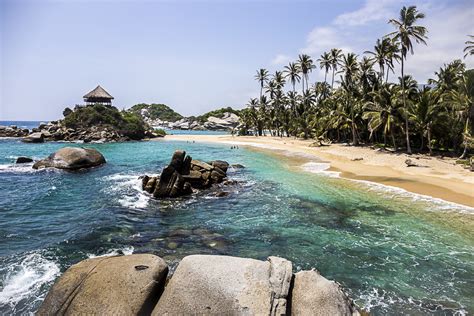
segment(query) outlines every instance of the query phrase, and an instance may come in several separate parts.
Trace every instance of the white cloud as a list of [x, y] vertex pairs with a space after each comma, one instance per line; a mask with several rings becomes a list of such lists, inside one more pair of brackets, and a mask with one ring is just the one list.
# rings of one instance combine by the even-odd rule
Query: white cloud
[[364, 25], [370, 22], [374, 21], [385, 20], [389, 19], [392, 15], [391, 5], [401, 3], [397, 0], [367, 0], [362, 8], [355, 11], [342, 14], [336, 17], [332, 24], [342, 27], [351, 26], [357, 26]]
[[291, 58], [289, 56], [281, 54], [278, 54], [271, 62], [272, 65], [280, 65], [285, 64], [291, 60]]
[[[473, 22], [474, 16], [474, 9], [460, 6], [452, 8], [443, 7], [439, 7], [427, 13], [427, 16], [423, 23], [428, 29], [428, 35], [427, 46], [418, 44], [414, 48], [415, 55], [408, 55], [406, 71], [414, 76], [420, 82], [425, 82], [429, 78], [433, 78], [434, 74], [443, 64], [448, 63], [456, 59], [463, 59], [464, 42], [468, 39], [466, 34], [474, 34], [474, 26]], [[469, 69], [474, 67], [474, 58], [467, 57], [464, 61]]]

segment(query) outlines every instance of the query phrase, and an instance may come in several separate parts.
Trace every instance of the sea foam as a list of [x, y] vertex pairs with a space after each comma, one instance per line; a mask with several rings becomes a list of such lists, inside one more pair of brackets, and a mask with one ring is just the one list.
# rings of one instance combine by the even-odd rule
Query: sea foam
[[19, 263], [2, 268], [6, 273], [2, 281], [3, 287], [0, 293], [0, 305], [9, 306], [14, 312], [18, 303], [25, 299], [32, 298], [36, 300], [42, 300], [44, 297], [38, 297], [38, 294], [42, 286], [51, 282], [60, 274], [60, 267], [54, 262], [45, 258], [38, 253], [30, 253]]

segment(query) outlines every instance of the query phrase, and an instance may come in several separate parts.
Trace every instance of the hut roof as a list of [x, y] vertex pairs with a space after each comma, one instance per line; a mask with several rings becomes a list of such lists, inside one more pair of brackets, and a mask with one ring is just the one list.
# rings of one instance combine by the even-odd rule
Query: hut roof
[[112, 96], [104, 89], [99, 85], [97, 87], [82, 97], [85, 99], [92, 98], [111, 99], [114, 99], [114, 97]]

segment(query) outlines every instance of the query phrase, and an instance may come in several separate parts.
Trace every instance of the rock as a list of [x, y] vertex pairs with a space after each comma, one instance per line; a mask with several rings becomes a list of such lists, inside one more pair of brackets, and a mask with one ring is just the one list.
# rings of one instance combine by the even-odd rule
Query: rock
[[159, 257], [148, 254], [137, 254], [128, 256], [108, 257], [102, 257], [84, 260], [70, 267], [52, 287], [38, 311], [36, 315], [128, 315], [149, 314], [155, 305], [164, 286], [168, 270], [166, 263]]
[[218, 168], [224, 172], [224, 175], [227, 172], [229, 165], [226, 161], [216, 160], [210, 163], [213, 167]]
[[421, 165], [417, 163], [410, 159], [406, 159], [405, 162], [408, 168], [409, 167], [427, 167], [422, 165]]
[[33, 133], [23, 138], [22, 141], [26, 143], [43, 143], [44, 141], [44, 137], [43, 133], [39, 132], [35, 132], [37, 133]]
[[215, 196], [218, 197], [224, 197], [229, 195], [229, 192], [224, 191], [220, 191], [216, 193]]
[[142, 182], [142, 190], [145, 190], [147, 184], [150, 179], [151, 178], [147, 175], [146, 175], [142, 177], [141, 176]]
[[243, 169], [246, 167], [240, 164], [232, 164], [231, 167], [235, 169]]
[[21, 156], [16, 159], [16, 163], [19, 164], [24, 163], [28, 163], [33, 162], [33, 159], [28, 157], [25, 157]]
[[351, 161], [361, 161], [364, 159], [361, 157], [358, 157], [351, 159]]
[[350, 300], [336, 282], [327, 280], [316, 271], [302, 271], [295, 274], [293, 287], [291, 297], [291, 315], [319, 315], [323, 316], [328, 315], [359, 315], [354, 303]]
[[280, 315], [286, 313], [286, 299], [289, 290], [292, 273], [292, 263], [282, 258], [271, 257], [266, 261], [225, 256], [192, 255], [184, 258], [179, 264], [174, 274], [153, 311], [152, 315], [193, 315], [206, 314], [235, 315], [239, 314], [254, 315]]
[[12, 125], [13, 126], [0, 126], [0, 137], [24, 137], [28, 135], [29, 134], [29, 130], [27, 129], [20, 129], [16, 126]]
[[196, 170], [195, 167], [209, 171], [213, 169], [212, 165], [206, 163], [198, 160], [192, 160], [191, 163], [191, 168], [192, 166], [193, 170]]
[[157, 181], [157, 177], [150, 177], [145, 186], [144, 190], [149, 193], [153, 193], [156, 187]]
[[51, 167], [61, 169], [75, 170], [85, 168], [95, 167], [106, 163], [105, 159], [101, 153], [95, 149], [90, 148], [74, 147], [64, 147], [52, 154], [47, 158], [36, 162], [33, 166], [34, 169], [47, 168]]

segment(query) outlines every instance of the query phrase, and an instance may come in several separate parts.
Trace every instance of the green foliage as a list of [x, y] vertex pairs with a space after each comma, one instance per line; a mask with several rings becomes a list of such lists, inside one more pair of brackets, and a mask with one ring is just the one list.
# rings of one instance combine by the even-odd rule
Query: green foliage
[[165, 130], [161, 129], [156, 129], [154, 130], [155, 134], [156, 134], [160, 136], [166, 136], [167, 134]]
[[231, 107], [224, 107], [226, 108], [222, 108], [211, 111], [199, 116], [195, 117], [194, 118], [201, 123], [202, 123], [206, 122], [209, 117], [212, 116], [220, 118], [222, 118], [226, 112], [237, 114], [235, 115], [240, 116], [240, 110], [235, 110]]
[[68, 107], [66, 107], [63, 111], [63, 116], [65, 117], [72, 113], [74, 111], [72, 110]]
[[108, 127], [116, 130], [122, 135], [135, 140], [143, 139], [147, 127], [143, 120], [139, 115], [125, 111], [121, 112], [116, 108], [112, 106], [107, 106], [100, 104], [96, 104], [83, 107], [77, 107], [64, 118], [63, 122], [66, 127], [76, 129], [86, 129], [95, 126], [99, 126]]
[[156, 103], [151, 104], [141, 103], [142, 104], [137, 104], [130, 108], [129, 111], [140, 115], [142, 110], [145, 109], [148, 111], [148, 117], [153, 120], [158, 119], [165, 121], [175, 122], [183, 118], [183, 116], [173, 110], [165, 104], [154, 104]]

